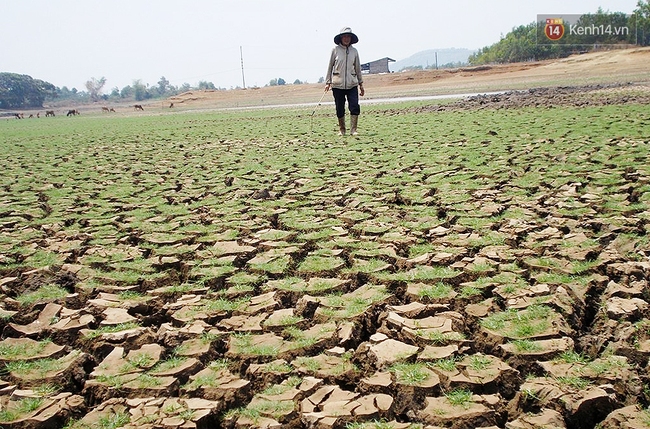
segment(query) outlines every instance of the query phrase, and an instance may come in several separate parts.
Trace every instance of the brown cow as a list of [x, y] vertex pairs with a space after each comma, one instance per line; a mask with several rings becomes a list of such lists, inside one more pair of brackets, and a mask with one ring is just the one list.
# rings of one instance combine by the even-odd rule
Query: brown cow
[[102, 112], [109, 112], [109, 108], [107, 107], [102, 107]]
[[47, 110], [46, 113], [46, 117], [52, 116], [53, 117], [55, 116], [55, 112], [52, 110]]
[[68, 111], [66, 116], [73, 116], [80, 115], [80, 113], [79, 111], [75, 109], [72, 109]]
[[142, 105], [136, 104], [138, 105], [134, 105], [134, 110], [139, 110], [143, 111], [144, 110]]

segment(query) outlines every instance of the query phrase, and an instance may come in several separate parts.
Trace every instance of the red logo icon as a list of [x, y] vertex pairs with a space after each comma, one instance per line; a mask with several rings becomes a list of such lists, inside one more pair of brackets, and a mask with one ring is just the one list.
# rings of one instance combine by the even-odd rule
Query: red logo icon
[[547, 38], [552, 41], [556, 41], [560, 40], [563, 36], [565, 31], [563, 22], [563, 18], [546, 18], [546, 23], [544, 31]]

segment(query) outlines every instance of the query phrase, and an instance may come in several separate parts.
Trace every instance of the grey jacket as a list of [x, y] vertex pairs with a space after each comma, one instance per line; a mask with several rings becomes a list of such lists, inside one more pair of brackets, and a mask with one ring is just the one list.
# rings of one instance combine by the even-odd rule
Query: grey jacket
[[338, 45], [333, 48], [330, 59], [325, 84], [331, 84], [331, 88], [344, 89], [350, 89], [357, 86], [363, 82], [359, 57], [358, 52], [353, 46], [346, 47], [342, 45]]

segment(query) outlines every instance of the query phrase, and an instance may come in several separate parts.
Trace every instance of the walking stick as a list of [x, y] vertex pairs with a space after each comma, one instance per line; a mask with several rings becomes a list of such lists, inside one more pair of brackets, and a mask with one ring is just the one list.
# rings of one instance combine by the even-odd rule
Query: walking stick
[[324, 97], [327, 92], [327, 90], [325, 90], [322, 95], [317, 105], [310, 116], [310, 135], [313, 131], [313, 117], [315, 113], [318, 106], [320, 106], [322, 101]]

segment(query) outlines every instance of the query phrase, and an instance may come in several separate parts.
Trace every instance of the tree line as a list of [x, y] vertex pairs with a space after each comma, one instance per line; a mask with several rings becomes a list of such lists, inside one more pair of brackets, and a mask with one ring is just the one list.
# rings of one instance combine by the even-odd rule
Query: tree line
[[193, 87], [186, 83], [178, 87], [172, 85], [164, 76], [154, 85], [145, 84], [140, 80], [134, 80], [132, 85], [128, 85], [121, 89], [115, 87], [105, 94], [104, 87], [107, 81], [105, 77], [97, 79], [93, 77], [85, 83], [85, 90], [71, 89], [65, 86], [59, 88], [48, 82], [39, 79], [35, 79], [28, 75], [14, 73], [0, 72], [0, 109], [17, 109], [42, 108], [44, 102], [65, 101], [73, 103], [81, 103], [105, 101], [119, 101], [130, 100], [141, 101], [154, 98], [168, 97], [192, 90], [216, 90], [224, 88], [217, 88], [212, 82], [200, 81], [197, 86]]
[[[42, 108], [44, 102], [64, 101], [76, 104], [104, 101], [108, 102], [113, 101], [118, 102], [128, 100], [140, 101], [168, 97], [192, 90], [225, 90], [225, 88], [218, 88], [210, 81], [199, 81], [197, 86], [192, 87], [187, 82], [180, 86], [173, 86], [163, 75], [156, 85], [145, 84], [139, 79], [121, 89], [115, 87], [104, 93], [104, 88], [107, 81], [105, 77], [97, 78], [93, 77], [85, 83], [85, 90], [71, 89], [65, 86], [59, 88], [48, 82], [33, 78], [28, 75], [0, 72], [0, 109], [19, 109]], [[285, 79], [280, 78], [270, 80], [268, 86], [286, 85]], [[303, 84], [301, 80], [295, 80], [292, 84]]]
[[[498, 42], [480, 49], [469, 57], [469, 63], [474, 65], [531, 61], [566, 57], [577, 52], [586, 52], [601, 48], [603, 45], [624, 46], [631, 45], [650, 46], [650, 0], [639, 0], [633, 14], [629, 15], [619, 12], [604, 12], [601, 7], [595, 14], [584, 14], [576, 24], [580, 27], [596, 27], [605, 30], [603, 34], [582, 35], [566, 32], [562, 38], [562, 43], [546, 43], [543, 23], [534, 22], [514, 28]], [[617, 34], [615, 29], [624, 27], [631, 30], [623, 34]]]

